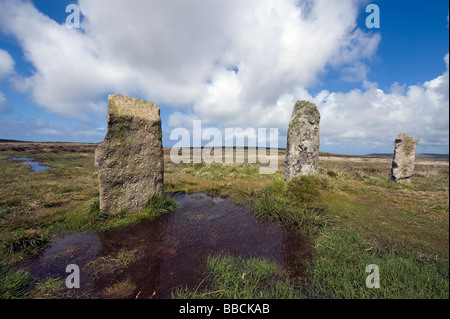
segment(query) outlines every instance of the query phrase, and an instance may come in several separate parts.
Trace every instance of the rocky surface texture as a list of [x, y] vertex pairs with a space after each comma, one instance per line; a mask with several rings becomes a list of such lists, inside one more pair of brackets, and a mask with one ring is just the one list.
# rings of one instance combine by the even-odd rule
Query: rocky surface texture
[[116, 213], [121, 211], [136, 212], [143, 210], [149, 198], [163, 195], [163, 173], [164, 167], [161, 123], [159, 107], [155, 104], [147, 101], [117, 94], [108, 96], [108, 113], [107, 118], [108, 130], [104, 140], [97, 148], [95, 154], [95, 165], [97, 169], [99, 178], [100, 204], [100, 210], [109, 213]]
[[298, 174], [305, 175], [310, 175], [317, 174], [318, 170], [318, 164], [320, 140], [320, 114], [315, 104], [307, 101], [297, 101], [294, 107], [289, 125], [287, 140], [287, 150], [285, 164], [285, 175], [284, 177], [286, 181]]
[[391, 171], [391, 179], [398, 183], [411, 183], [410, 179], [414, 173], [415, 159], [415, 152], [418, 142], [416, 138], [412, 137], [405, 133], [401, 133], [396, 137], [395, 142], [394, 156]]

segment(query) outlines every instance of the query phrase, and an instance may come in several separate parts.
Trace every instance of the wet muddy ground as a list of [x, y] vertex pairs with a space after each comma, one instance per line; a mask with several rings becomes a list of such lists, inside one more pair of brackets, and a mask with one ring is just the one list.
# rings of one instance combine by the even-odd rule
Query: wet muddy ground
[[310, 245], [304, 238], [273, 223], [256, 220], [247, 206], [237, 205], [226, 199], [199, 194], [177, 194], [173, 195], [179, 204], [179, 208], [154, 220], [144, 220], [139, 223], [101, 233], [78, 234], [55, 238], [53, 244], [42, 253], [25, 264], [34, 277], [43, 279], [49, 276], [65, 278], [70, 274], [65, 272], [67, 264], [75, 264], [79, 266], [81, 274], [80, 289], [76, 290], [79, 296], [107, 297], [106, 292], [119, 283], [126, 283], [129, 298], [169, 298], [172, 291], [177, 288], [196, 288], [206, 276], [205, 269], [207, 256], [222, 253], [245, 257], [262, 257], [276, 262], [292, 276], [301, 275], [302, 269], [301, 261], [310, 256]]

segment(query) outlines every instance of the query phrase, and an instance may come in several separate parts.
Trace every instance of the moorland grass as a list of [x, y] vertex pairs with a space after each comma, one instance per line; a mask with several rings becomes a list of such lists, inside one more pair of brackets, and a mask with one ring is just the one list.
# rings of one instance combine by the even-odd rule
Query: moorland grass
[[290, 281], [276, 263], [263, 258], [246, 258], [220, 254], [209, 256], [206, 263], [207, 271], [208, 275], [202, 283], [194, 289], [178, 289], [172, 293], [172, 298], [185, 299], [252, 299], [256, 298], [261, 299], [271, 299], [294, 298], [298, 297], [298, 291], [295, 287], [294, 282]]
[[31, 276], [27, 271], [14, 268], [14, 267], [0, 260], [0, 299], [19, 299], [27, 297], [27, 295], [32, 285], [32, 281]]
[[[166, 153], [164, 184], [166, 192], [202, 192], [227, 197], [235, 203], [249, 205], [257, 218], [273, 221], [309, 237], [313, 250], [313, 258], [304, 261], [306, 272], [302, 278], [289, 278], [278, 265], [266, 260], [214, 255], [210, 256], [204, 283], [195, 290], [184, 289], [175, 293], [173, 297], [218, 298], [261, 298], [297, 298], [448, 298], [449, 186], [448, 162], [418, 161], [411, 185], [399, 185], [389, 179], [391, 159], [328, 155], [320, 158], [320, 170], [317, 176], [296, 179], [286, 184], [283, 179], [283, 153], [280, 157], [278, 173], [271, 175], [259, 175], [259, 164], [172, 164]], [[145, 211], [135, 214], [120, 213], [110, 216], [99, 211], [97, 174], [93, 165], [93, 153], [57, 152], [30, 151], [23, 152], [0, 151], [0, 224], [1, 272], [0, 298], [36, 298], [54, 295], [64, 298], [57, 289], [60, 284], [50, 281], [34, 283], [28, 273], [14, 267], [16, 263], [46, 247], [55, 233], [102, 231], [136, 222], [143, 218], [153, 218], [174, 208], [175, 203], [167, 197], [149, 203]], [[39, 173], [32, 173], [29, 167], [12, 163], [6, 159], [14, 155], [38, 158], [53, 169]], [[370, 264], [377, 264], [380, 269], [380, 289], [367, 289], [365, 267]], [[126, 290], [130, 283], [125, 282], [111, 287], [111, 295], [128, 296]]]
[[[295, 287], [295, 293], [289, 294], [289, 298], [343, 298], [348, 299], [371, 298], [449, 298], [448, 271], [449, 208], [448, 199], [448, 163], [417, 163], [412, 185], [398, 185], [389, 179], [390, 160], [352, 157], [335, 157], [321, 159], [321, 170], [317, 176], [297, 177], [285, 184], [282, 175], [282, 166], [277, 174], [262, 178], [264, 183], [254, 180], [253, 185], [246, 184], [244, 175], [233, 175], [234, 182], [229, 178], [223, 178], [223, 183], [231, 183], [233, 190], [218, 188], [221, 195], [230, 197], [237, 202], [250, 204], [255, 217], [276, 222], [282, 226], [295, 230], [309, 238], [313, 247], [313, 259], [304, 261], [306, 273], [303, 278], [287, 278]], [[218, 298], [233, 298], [232, 290], [215, 283], [202, 290], [186, 290], [176, 293], [173, 297]], [[366, 267], [372, 264], [378, 265], [380, 270], [380, 288], [369, 289], [366, 285]], [[234, 287], [244, 290], [236, 281], [238, 266], [223, 269], [229, 276], [223, 274], [219, 277]], [[195, 192], [204, 181], [197, 174], [190, 174], [190, 188]], [[209, 267], [204, 278], [217, 278], [216, 270]], [[271, 293], [263, 293], [261, 298], [272, 298]], [[252, 294], [244, 294], [239, 297], [251, 298]], [[227, 290], [230, 294], [220, 295]]]
[[[371, 243], [355, 232], [347, 229], [326, 229], [315, 241], [315, 256], [308, 266], [307, 288], [303, 292], [305, 298], [327, 298], [350, 299], [374, 298], [393, 299], [414, 299], [447, 298], [449, 289], [448, 280], [448, 252], [443, 251], [440, 255], [426, 254], [396, 246], [384, 247]], [[367, 265], [378, 265], [380, 272], [380, 288], [367, 289], [366, 284], [366, 279], [369, 274], [365, 272]]]

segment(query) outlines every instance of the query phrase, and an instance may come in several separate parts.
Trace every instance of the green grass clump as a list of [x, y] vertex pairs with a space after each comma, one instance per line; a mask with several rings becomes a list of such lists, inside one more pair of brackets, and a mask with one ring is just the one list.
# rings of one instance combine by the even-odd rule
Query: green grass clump
[[0, 299], [19, 299], [27, 297], [27, 293], [32, 284], [31, 275], [26, 271], [21, 269], [17, 269], [0, 260]]
[[117, 275], [121, 273], [139, 258], [139, 252], [135, 249], [131, 250], [127, 250], [121, 251], [114, 255], [102, 256], [92, 261], [87, 264], [84, 270], [88, 270], [92, 272], [94, 277], [98, 278], [102, 276], [106, 276]]
[[71, 295], [70, 291], [67, 290], [64, 280], [60, 278], [54, 278], [50, 277], [38, 283], [37, 282], [30, 294], [33, 299], [65, 299], [70, 297]]
[[312, 232], [317, 232], [322, 227], [326, 225], [329, 219], [326, 215], [323, 210], [316, 208], [304, 206], [297, 206], [285, 201], [274, 199], [269, 192], [265, 192], [262, 196], [255, 200], [252, 207], [252, 211], [257, 218], [276, 222], [281, 226], [289, 228], [305, 235], [311, 235]]
[[36, 229], [18, 229], [10, 232], [4, 232], [0, 237], [1, 238], [0, 245], [2, 253], [11, 255], [16, 254], [20, 260], [27, 255], [34, 254], [38, 252], [42, 249], [50, 242], [51, 234], [48, 230]]
[[169, 212], [174, 210], [178, 206], [177, 202], [168, 195], [164, 194], [163, 196], [150, 198], [146, 204], [145, 211], [149, 214], [154, 214], [156, 215]]
[[[330, 219], [322, 208], [311, 206], [309, 199], [306, 203], [294, 200], [288, 194], [292, 193], [294, 189], [301, 192], [297, 187], [291, 187], [288, 185], [293, 185], [297, 186], [297, 181], [285, 183], [281, 176], [276, 176], [268, 186], [259, 192], [252, 203], [252, 211], [257, 218], [276, 222], [281, 226], [291, 229], [305, 235], [311, 235], [317, 232], [328, 223]], [[310, 193], [307, 195], [295, 194], [296, 199], [308, 197]]]
[[163, 196], [157, 197], [153, 197], [148, 200], [143, 211], [136, 213], [128, 213], [124, 211], [117, 213], [119, 214], [110, 215], [106, 216], [106, 220], [105, 220], [99, 225], [98, 230], [103, 231], [113, 228], [128, 225], [139, 221], [143, 219], [154, 218], [171, 211], [178, 207], [178, 203], [168, 195], [164, 194]]
[[58, 223], [54, 230], [73, 231], [103, 231], [137, 222], [142, 219], [149, 218], [154, 218], [163, 214], [171, 211], [177, 207], [177, 202], [165, 193], [162, 197], [153, 197], [148, 200], [143, 211], [135, 213], [129, 213], [125, 211], [118, 212], [117, 214], [110, 214], [100, 211], [99, 199], [95, 198], [89, 201], [69, 212], [63, 212], [61, 217], [65, 221], [62, 223]]
[[219, 254], [208, 257], [206, 265], [207, 269], [207, 276], [201, 285], [195, 289], [179, 289], [172, 293], [172, 298], [225, 299], [268, 299], [295, 298], [298, 296], [293, 282], [289, 280], [277, 264], [267, 259], [255, 258], [245, 258]]
[[292, 177], [286, 184], [286, 197], [292, 201], [299, 203], [311, 203], [320, 199], [321, 193], [325, 191], [329, 188], [329, 184], [326, 178], [319, 175], [299, 176]]

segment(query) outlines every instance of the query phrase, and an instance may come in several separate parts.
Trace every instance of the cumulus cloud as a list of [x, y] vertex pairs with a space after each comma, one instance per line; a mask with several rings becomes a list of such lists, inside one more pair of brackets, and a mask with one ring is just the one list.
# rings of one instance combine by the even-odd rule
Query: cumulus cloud
[[[191, 127], [193, 119], [201, 119], [203, 124], [220, 127], [276, 127], [280, 129], [280, 140], [284, 139], [292, 108], [296, 100], [304, 98], [316, 101], [322, 114], [322, 145], [356, 144], [371, 147], [390, 140], [402, 130], [421, 138], [421, 144], [437, 145], [448, 144], [448, 54], [447, 70], [442, 76], [423, 84], [406, 87], [394, 83], [389, 92], [381, 91], [375, 83], [367, 82], [367, 60], [374, 56], [381, 39], [379, 33], [367, 32], [357, 27], [356, 21], [364, 1], [354, 0], [285, 0], [212, 1], [192, 0], [154, 1], [142, 0], [128, 1], [114, 0], [78, 1], [83, 17], [80, 29], [69, 29], [62, 23], [58, 23], [37, 10], [30, 1], [0, 1], [0, 31], [16, 39], [22, 48], [25, 57], [34, 67], [34, 73], [28, 77], [13, 76], [12, 82], [19, 91], [29, 93], [34, 102], [49, 112], [65, 117], [87, 120], [93, 114], [106, 114], [105, 93], [119, 93], [137, 96], [174, 109], [167, 124], [172, 127]], [[366, 83], [364, 89], [347, 92], [329, 92], [325, 90], [314, 96], [309, 95], [307, 88], [317, 84], [320, 78], [330, 67], [340, 71], [342, 80]], [[0, 50], [0, 73], [2, 59]]]
[[29, 1], [0, 1], [0, 27], [3, 32], [16, 38], [23, 50], [24, 56], [36, 69], [32, 77], [22, 78], [16, 75], [13, 80], [19, 90], [23, 92], [30, 90], [34, 101], [48, 111], [67, 117], [82, 118], [86, 119], [88, 114], [92, 112], [102, 112], [105, 104], [100, 102], [100, 98], [108, 88], [104, 80], [114, 76], [112, 69], [108, 67], [96, 56], [98, 52], [90, 41], [80, 32], [71, 32], [65, 25], [61, 25], [41, 13]]
[[379, 42], [379, 36], [366, 34], [356, 27], [359, 0], [343, 0], [338, 3], [320, 0], [302, 2], [294, 1], [199, 1], [137, 1], [127, 2], [116, 0], [78, 1], [83, 15], [82, 30], [70, 29], [39, 12], [29, 1], [1, 1], [0, 24], [1, 30], [17, 39], [23, 49], [25, 57], [37, 69], [31, 77], [15, 80], [16, 86], [23, 91], [29, 90], [35, 102], [49, 111], [67, 117], [83, 117], [92, 112], [104, 112], [105, 104], [100, 102], [105, 93], [114, 92], [138, 95], [158, 103], [188, 109], [209, 122], [235, 121], [245, 109], [265, 111], [275, 105], [281, 96], [314, 82], [327, 65], [343, 65], [363, 59], [373, 54]]
[[2, 49], [0, 49], [0, 81], [4, 79], [6, 77], [12, 74], [14, 70], [14, 61], [10, 54], [6, 51]]
[[[6, 78], [12, 74], [13, 74], [14, 70], [14, 61], [10, 54], [7, 51], [0, 49], [0, 81], [4, 80]], [[7, 100], [4, 94], [0, 90], [0, 113], [3, 113], [9, 110], [10, 108], [8, 107]]]
[[373, 83], [366, 83], [367, 88], [363, 90], [354, 90], [350, 92], [333, 92], [323, 91], [313, 97], [308, 97], [316, 102], [322, 115], [321, 128], [322, 144], [327, 145], [356, 145], [369, 151], [392, 142], [397, 134], [403, 131], [418, 138], [422, 150], [438, 150], [449, 144], [449, 55], [447, 54], [444, 59], [446, 63], [446, 70], [441, 76], [420, 85], [405, 86], [394, 83], [388, 92], [381, 90]]

